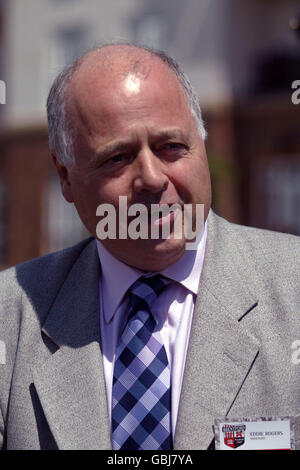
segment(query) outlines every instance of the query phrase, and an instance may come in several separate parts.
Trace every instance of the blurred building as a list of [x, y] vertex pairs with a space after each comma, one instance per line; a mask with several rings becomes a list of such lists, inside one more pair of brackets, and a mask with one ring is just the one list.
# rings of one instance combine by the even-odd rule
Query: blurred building
[[300, 40], [290, 28], [290, 19], [300, 12], [300, 0], [184, 0], [84, 0], [0, 0], [0, 79], [6, 83], [6, 104], [0, 104], [0, 264], [2, 268], [72, 244], [87, 235], [72, 205], [66, 203], [60, 193], [58, 181], [48, 154], [45, 102], [50, 85], [60, 69], [93, 46], [111, 39], [130, 40], [164, 49], [178, 60], [186, 71], [198, 93], [208, 131], [207, 147], [213, 182], [214, 206], [217, 212], [230, 220], [250, 225], [300, 234], [300, 135], [298, 131], [300, 107], [292, 103], [292, 82], [300, 78]]

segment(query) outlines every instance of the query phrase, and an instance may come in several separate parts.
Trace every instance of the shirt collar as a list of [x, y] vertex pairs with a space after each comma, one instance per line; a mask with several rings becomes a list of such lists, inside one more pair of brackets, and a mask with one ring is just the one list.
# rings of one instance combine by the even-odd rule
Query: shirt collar
[[199, 233], [195, 241], [192, 245], [191, 249], [187, 249], [184, 254], [179, 260], [162, 271], [161, 274], [181, 284], [195, 294], [197, 295], [204, 258], [207, 233], [207, 221]]
[[[142, 271], [127, 265], [116, 258], [107, 251], [102, 244], [97, 239], [97, 246], [98, 254], [101, 266], [101, 280], [102, 298], [105, 321], [110, 322], [113, 316], [127, 291], [135, 281], [146, 273]], [[179, 283], [189, 290], [194, 294], [197, 294], [204, 257], [207, 233], [207, 221], [203, 228], [199, 233], [193, 245], [193, 249], [186, 250], [184, 254], [178, 261], [161, 271], [161, 274]], [[147, 275], [151, 275], [155, 273], [147, 273]]]

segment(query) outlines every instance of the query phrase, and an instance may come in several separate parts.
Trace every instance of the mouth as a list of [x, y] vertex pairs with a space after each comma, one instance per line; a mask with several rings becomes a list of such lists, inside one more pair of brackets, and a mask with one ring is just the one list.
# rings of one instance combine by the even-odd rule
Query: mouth
[[164, 225], [173, 223], [177, 214], [182, 210], [182, 203], [161, 203], [153, 204], [152, 203], [150, 207], [146, 205], [144, 211], [139, 211], [138, 215], [134, 216], [133, 215], [129, 216], [129, 220], [132, 220], [139, 216], [140, 221], [144, 224], [159, 226], [163, 226]]
[[164, 226], [169, 226], [171, 231], [177, 214], [181, 209], [181, 205], [178, 203], [165, 203], [161, 204], [153, 204], [150, 209], [148, 213], [148, 225], [150, 225], [162, 228]]
[[175, 215], [180, 209], [181, 208], [179, 204], [175, 204], [174, 203], [170, 204], [163, 204], [158, 206], [160, 207], [154, 209], [151, 213], [151, 222], [155, 225], [162, 226], [166, 224], [170, 224], [174, 221], [175, 217]]

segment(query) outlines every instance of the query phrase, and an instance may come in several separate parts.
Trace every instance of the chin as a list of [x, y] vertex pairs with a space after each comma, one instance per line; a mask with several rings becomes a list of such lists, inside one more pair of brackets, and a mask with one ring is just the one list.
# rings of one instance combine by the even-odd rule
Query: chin
[[161, 271], [178, 260], [185, 253], [185, 240], [181, 239], [173, 239], [143, 240], [139, 239], [134, 241], [122, 240], [103, 240], [102, 242], [105, 247], [113, 256], [129, 266], [145, 271]]
[[181, 240], [176, 240], [157, 240], [154, 246], [148, 246], [144, 248], [141, 252], [137, 249], [134, 259], [132, 260], [136, 267], [143, 270], [152, 271], [160, 271], [166, 268], [177, 261], [184, 254], [185, 250], [185, 241]]

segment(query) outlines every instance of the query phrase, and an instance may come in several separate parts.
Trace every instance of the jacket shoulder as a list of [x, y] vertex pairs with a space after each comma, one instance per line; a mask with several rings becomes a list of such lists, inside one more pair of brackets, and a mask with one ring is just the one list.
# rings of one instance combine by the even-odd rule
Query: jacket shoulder
[[213, 213], [209, 215], [208, 248], [211, 260], [216, 260], [216, 265], [229, 267], [226, 271], [229, 278], [233, 272], [239, 272], [251, 285], [256, 284], [257, 290], [263, 290], [271, 295], [279, 295], [286, 298], [290, 295], [290, 299], [295, 301], [299, 295], [300, 275], [299, 267], [300, 255], [300, 237], [293, 235], [239, 225], [231, 223]]
[[213, 220], [213, 225], [217, 226], [220, 233], [222, 232], [232, 240], [232, 244], [237, 244], [237, 248], [248, 251], [249, 249], [253, 254], [255, 253], [271, 257], [275, 256], [277, 260], [286, 258], [286, 256], [292, 256], [296, 262], [296, 257], [300, 258], [300, 237], [292, 234], [277, 232], [269, 230], [246, 226], [229, 222], [213, 213], [212, 218]]
[[58, 288], [62, 283], [65, 278], [72, 267], [75, 261], [86, 246], [94, 240], [92, 237], [90, 237], [71, 247], [36, 258], [5, 270], [0, 273], [0, 312], [5, 302], [18, 298], [25, 291], [30, 292], [34, 295], [43, 296], [44, 291], [49, 295], [49, 290]]

